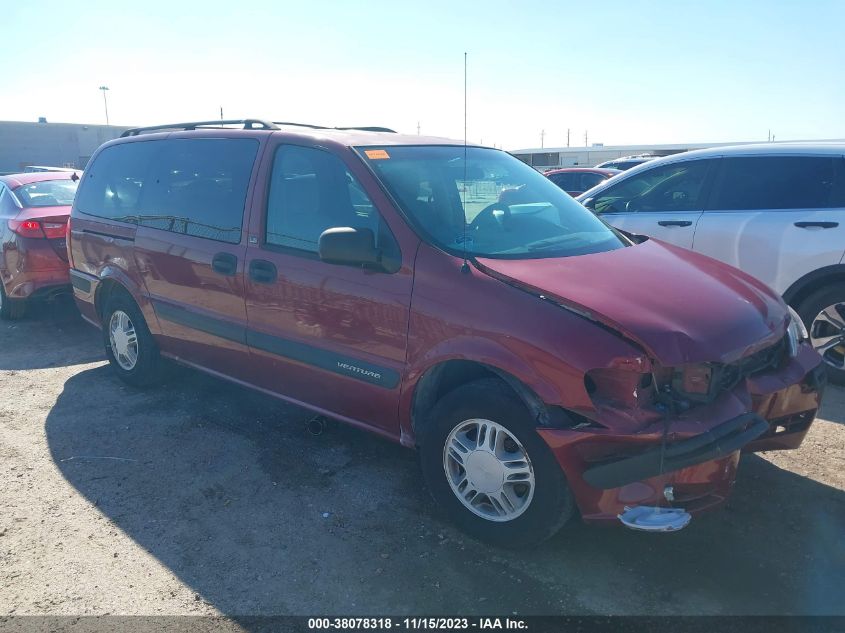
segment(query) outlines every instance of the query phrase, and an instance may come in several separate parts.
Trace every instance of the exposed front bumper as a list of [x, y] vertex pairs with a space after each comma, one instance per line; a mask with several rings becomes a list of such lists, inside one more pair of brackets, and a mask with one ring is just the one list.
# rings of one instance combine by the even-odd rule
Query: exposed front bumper
[[[716, 507], [726, 500], [734, 483], [740, 452], [799, 447], [814, 420], [825, 384], [824, 366], [817, 354], [807, 345], [802, 345], [797, 356], [778, 371], [751, 378], [708, 405], [702, 405], [671, 419], [652, 424], [635, 433], [619, 433], [609, 429], [540, 429], [539, 433], [551, 448], [566, 476], [584, 521], [618, 523], [617, 518], [626, 505], [669, 506], [664, 494], [665, 486], [673, 486], [675, 500], [673, 504], [693, 514]], [[667, 439], [661, 475], [660, 455], [665, 428]]]

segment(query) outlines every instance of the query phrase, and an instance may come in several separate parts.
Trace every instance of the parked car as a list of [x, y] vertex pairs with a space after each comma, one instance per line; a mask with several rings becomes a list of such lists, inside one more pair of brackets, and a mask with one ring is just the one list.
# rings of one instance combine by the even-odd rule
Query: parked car
[[618, 169], [582, 168], [574, 167], [572, 168], [564, 168], [551, 170], [544, 173], [546, 177], [570, 195], [574, 197], [610, 178], [622, 171]]
[[600, 185], [578, 198], [614, 226], [631, 232], [645, 234], [709, 256], [742, 269], [775, 289], [801, 316], [814, 346], [828, 364], [830, 379], [845, 385], [845, 190], [845, 144], [807, 144], [771, 143], [699, 150], [661, 159], [632, 170], [612, 183]]
[[75, 171], [14, 174], [0, 177], [0, 319], [15, 319], [23, 317], [28, 303], [33, 300], [48, 297], [56, 293], [70, 291], [66, 244], [67, 223], [79, 176]]
[[597, 165], [596, 168], [603, 169], [617, 169], [621, 171], [627, 170], [655, 159], [658, 156], [647, 154], [622, 157], [603, 162]]
[[425, 479], [436, 502], [455, 522], [474, 536], [506, 547], [538, 542], [554, 534], [578, 510], [589, 522], [621, 522], [638, 529], [667, 530], [683, 528], [693, 514], [722, 504], [733, 486], [740, 451], [798, 447], [815, 417], [823, 385], [823, 363], [800, 333], [799, 322], [776, 294], [747, 274], [703, 256], [652, 239], [638, 244], [612, 229], [536, 171], [503, 151], [439, 139], [368, 131], [315, 129], [247, 120], [243, 129], [223, 129], [213, 122], [133, 130], [97, 150], [83, 176], [72, 212], [68, 247], [75, 298], [84, 317], [102, 330], [107, 357], [117, 375], [131, 385], [146, 386], [158, 378], [163, 357], [281, 398], [419, 450]]

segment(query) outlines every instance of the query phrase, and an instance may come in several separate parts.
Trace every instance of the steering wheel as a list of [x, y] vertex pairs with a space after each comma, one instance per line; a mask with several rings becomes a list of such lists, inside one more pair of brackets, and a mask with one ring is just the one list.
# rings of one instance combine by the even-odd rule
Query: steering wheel
[[494, 211], [499, 210], [504, 213], [503, 222], [506, 222], [510, 219], [511, 215], [510, 207], [506, 204], [497, 201], [487, 206], [478, 213], [469, 225], [469, 229], [473, 230], [479, 228], [484, 222], [495, 221]]

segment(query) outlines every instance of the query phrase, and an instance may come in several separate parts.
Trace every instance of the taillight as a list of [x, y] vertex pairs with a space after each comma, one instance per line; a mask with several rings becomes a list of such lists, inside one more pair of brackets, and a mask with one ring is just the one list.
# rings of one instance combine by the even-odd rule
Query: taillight
[[8, 223], [10, 229], [18, 235], [22, 237], [33, 238], [65, 238], [67, 231], [67, 224], [63, 222], [44, 221], [32, 220], [9, 220]]
[[24, 220], [20, 221], [16, 220], [9, 220], [8, 223], [10, 229], [18, 235], [22, 237], [35, 238], [45, 238], [46, 236], [41, 226], [41, 223], [35, 220]]

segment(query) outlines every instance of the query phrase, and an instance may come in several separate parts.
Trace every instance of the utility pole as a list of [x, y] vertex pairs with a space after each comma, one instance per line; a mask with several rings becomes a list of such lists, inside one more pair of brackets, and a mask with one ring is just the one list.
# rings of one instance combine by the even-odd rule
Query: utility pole
[[107, 86], [103, 85], [98, 88], [103, 92], [104, 105], [105, 111], [106, 125], [109, 126], [109, 118], [108, 113], [106, 93], [109, 89]]
[[543, 130], [541, 130], [540, 135], [541, 144], [541, 148], [544, 148], [544, 141], [545, 131]]
[[418, 120], [417, 127], [417, 134], [420, 135], [420, 123]]
[[588, 131], [585, 130], [585, 147], [588, 147]]
[[570, 147], [570, 130], [568, 127], [567, 132], [567, 147]]
[[220, 110], [220, 120], [223, 121], [224, 119], [223, 108], [221, 105]]

